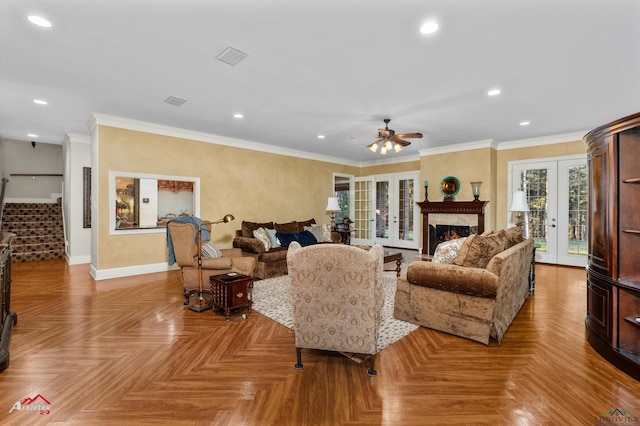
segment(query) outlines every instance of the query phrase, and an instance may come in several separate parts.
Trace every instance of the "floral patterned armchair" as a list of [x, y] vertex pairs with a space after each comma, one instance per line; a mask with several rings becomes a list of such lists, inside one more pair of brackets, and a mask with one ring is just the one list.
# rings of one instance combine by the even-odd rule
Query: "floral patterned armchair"
[[323, 244], [302, 247], [296, 242], [292, 242], [287, 253], [288, 274], [291, 278], [292, 288], [292, 303], [297, 360], [296, 369], [304, 368], [300, 358], [302, 348], [345, 352], [370, 355], [371, 363], [367, 373], [371, 376], [376, 376], [375, 355], [378, 351], [378, 340], [384, 296], [381, 277], [383, 262], [383, 248], [378, 244], [368, 251], [349, 245]]

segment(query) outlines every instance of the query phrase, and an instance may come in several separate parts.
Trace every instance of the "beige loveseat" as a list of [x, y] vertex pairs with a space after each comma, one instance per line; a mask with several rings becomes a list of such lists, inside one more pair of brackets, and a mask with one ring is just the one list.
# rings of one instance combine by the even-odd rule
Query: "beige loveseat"
[[405, 275], [398, 277], [394, 311], [395, 318], [487, 344], [491, 338], [500, 343], [507, 329], [523, 305], [529, 293], [529, 273], [532, 261], [533, 239], [522, 240], [517, 227], [486, 236], [473, 235], [465, 239], [456, 256], [448, 258], [451, 263], [440, 263], [417, 261], [410, 264]]
[[[242, 249], [242, 255], [255, 258], [257, 263], [255, 277], [263, 279], [287, 275], [287, 247], [281, 246], [294, 240], [299, 242], [303, 245], [307, 245], [311, 242], [295, 239], [301, 237], [307, 237], [304, 229], [311, 229], [316, 242], [340, 242], [341, 235], [331, 231], [328, 225], [317, 225], [314, 218], [308, 220], [283, 223], [265, 222], [255, 222], [243, 221], [241, 229], [236, 231], [236, 235], [233, 241], [233, 247]], [[281, 237], [289, 241], [281, 244], [276, 237], [276, 233], [282, 233]], [[261, 228], [265, 233], [258, 234]]]

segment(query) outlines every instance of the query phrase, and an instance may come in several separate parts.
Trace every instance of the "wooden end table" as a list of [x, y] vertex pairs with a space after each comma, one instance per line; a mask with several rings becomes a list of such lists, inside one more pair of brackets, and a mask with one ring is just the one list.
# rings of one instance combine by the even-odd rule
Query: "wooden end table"
[[226, 321], [229, 321], [231, 310], [242, 308], [247, 308], [250, 314], [252, 310], [252, 292], [254, 279], [252, 277], [237, 273], [231, 273], [223, 274], [210, 277], [212, 297], [211, 303], [214, 311], [219, 310], [224, 312], [226, 317]]
[[401, 265], [403, 257], [401, 252], [396, 252], [384, 251], [384, 258], [383, 263], [387, 263], [395, 261], [396, 263], [396, 269], [395, 269], [397, 277], [401, 276], [400, 275], [401, 269]]

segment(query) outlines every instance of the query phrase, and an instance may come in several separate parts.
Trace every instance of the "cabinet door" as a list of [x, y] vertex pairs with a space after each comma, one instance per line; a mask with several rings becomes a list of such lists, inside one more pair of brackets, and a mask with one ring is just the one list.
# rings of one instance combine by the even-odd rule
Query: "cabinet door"
[[613, 311], [613, 301], [615, 297], [615, 287], [596, 278], [589, 273], [587, 285], [587, 311], [586, 324], [593, 334], [597, 336], [609, 345], [613, 344], [613, 334], [614, 328], [612, 322], [614, 320]]
[[612, 277], [611, 264], [611, 253], [612, 247], [610, 239], [612, 231], [612, 217], [609, 210], [611, 203], [611, 191], [608, 176], [611, 158], [610, 149], [613, 145], [610, 140], [612, 138], [607, 138], [596, 147], [589, 151], [588, 163], [589, 171], [589, 193], [588, 208], [590, 213], [589, 220], [589, 254], [588, 259], [590, 268], [607, 276]]

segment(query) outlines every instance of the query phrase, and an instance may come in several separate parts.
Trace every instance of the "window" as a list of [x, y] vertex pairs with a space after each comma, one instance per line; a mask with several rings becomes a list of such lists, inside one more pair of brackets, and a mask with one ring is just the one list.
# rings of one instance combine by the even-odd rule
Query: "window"
[[167, 222], [172, 218], [181, 215], [199, 215], [199, 178], [179, 176], [149, 175], [127, 172], [110, 172], [110, 226], [111, 234], [117, 234], [124, 231], [143, 233], [154, 232], [163, 232]]

